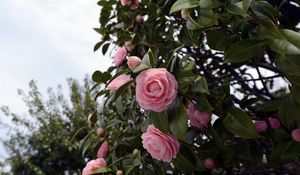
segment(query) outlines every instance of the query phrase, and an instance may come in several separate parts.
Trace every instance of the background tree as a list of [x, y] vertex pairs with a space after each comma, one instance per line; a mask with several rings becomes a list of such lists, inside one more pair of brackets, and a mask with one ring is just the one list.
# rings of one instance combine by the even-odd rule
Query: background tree
[[[35, 81], [31, 81], [29, 84], [30, 89], [28, 93], [19, 90], [19, 94], [23, 97], [23, 100], [28, 108], [29, 116], [21, 116], [10, 111], [8, 107], [1, 107], [4, 114], [12, 120], [12, 126], [9, 126], [9, 135], [4, 144], [9, 153], [8, 163], [11, 168], [11, 173], [17, 175], [48, 175], [81, 174], [81, 170], [85, 164], [84, 158], [80, 152], [81, 145], [79, 141], [88, 133], [88, 115], [94, 112], [97, 106], [95, 101], [91, 97], [89, 92], [90, 86], [90, 81], [86, 78], [81, 86], [75, 79], [68, 79], [69, 91], [69, 98], [65, 98], [60, 85], [55, 92], [51, 87], [48, 90], [47, 98], [44, 98], [38, 88]], [[90, 158], [89, 153], [85, 157]], [[96, 132], [93, 132], [93, 133], [96, 138]], [[76, 133], [79, 128], [81, 130]]]

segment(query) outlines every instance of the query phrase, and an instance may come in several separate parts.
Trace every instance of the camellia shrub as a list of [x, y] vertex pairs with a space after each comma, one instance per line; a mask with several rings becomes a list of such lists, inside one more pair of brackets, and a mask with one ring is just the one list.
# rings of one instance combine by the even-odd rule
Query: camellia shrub
[[96, 44], [94, 50], [101, 50], [103, 54], [113, 58], [115, 64], [105, 72], [95, 71], [92, 78], [96, 85], [90, 90], [98, 93], [94, 98], [104, 100], [103, 107], [89, 116], [91, 131], [82, 141], [83, 156], [90, 146], [95, 150], [94, 159], [89, 161], [83, 171], [83, 175], [96, 174], [263, 174], [296, 174], [300, 172], [300, 38], [299, 28], [300, 16], [300, 0], [225, 0], [99, 0], [100, 12], [100, 27], [95, 29], [101, 36], [100, 42]]

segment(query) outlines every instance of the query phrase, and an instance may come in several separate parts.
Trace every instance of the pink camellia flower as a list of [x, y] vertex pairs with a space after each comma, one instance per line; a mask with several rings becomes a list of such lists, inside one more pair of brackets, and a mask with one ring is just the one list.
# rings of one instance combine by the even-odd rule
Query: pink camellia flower
[[271, 128], [277, 129], [280, 128], [280, 122], [277, 118], [271, 117], [269, 117], [268, 120], [271, 126]]
[[175, 99], [177, 95], [177, 91], [178, 85], [174, 76], [164, 68], [152, 68], [154, 69], [150, 69], [142, 71], [136, 78], [136, 99], [140, 106], [145, 109], [147, 110], [151, 110], [157, 112], [161, 112], [167, 109], [172, 103]]
[[137, 15], [135, 19], [136, 23], [140, 24], [141, 23], [143, 22], [143, 17], [141, 15]]
[[109, 145], [107, 141], [104, 141], [100, 147], [97, 153], [97, 157], [100, 158], [105, 158], [109, 150]]
[[207, 169], [211, 169], [215, 168], [215, 161], [213, 159], [209, 158], [208, 158], [204, 160], [204, 167]]
[[119, 67], [125, 60], [127, 53], [126, 49], [122, 47], [120, 48], [118, 48], [114, 55], [114, 62], [117, 67]]
[[124, 44], [126, 49], [128, 49], [126, 50], [130, 52], [133, 51], [134, 47], [135, 48], [134, 44], [133, 46], [131, 41], [126, 41]]
[[102, 128], [98, 128], [96, 132], [96, 133], [98, 136], [102, 136], [105, 132], [106, 131]]
[[261, 132], [265, 132], [267, 129], [267, 125], [265, 121], [260, 120], [256, 120], [255, 123], [255, 125], [256, 131], [260, 133]]
[[210, 122], [212, 113], [208, 112], [203, 112], [199, 111], [194, 103], [190, 102], [188, 106], [188, 115], [190, 120], [191, 126], [196, 128], [198, 129], [202, 129]]
[[135, 56], [132, 56], [128, 57], [128, 62], [127, 60], [128, 67], [132, 70], [133, 70], [138, 66], [139, 66], [142, 61], [139, 57]]
[[300, 142], [300, 128], [296, 129], [294, 129], [291, 134], [292, 137], [294, 141], [299, 142]]
[[99, 159], [89, 161], [86, 165], [84, 169], [83, 170], [82, 175], [90, 175], [92, 172], [93, 171], [99, 168], [106, 166], [106, 161], [102, 158], [97, 158]]
[[112, 90], [116, 90], [120, 87], [128, 82], [132, 79], [130, 75], [127, 75], [124, 74], [120, 75], [113, 80], [108, 84], [107, 89]]
[[142, 138], [143, 147], [150, 153], [152, 157], [158, 160], [161, 160], [165, 162], [169, 162], [174, 158], [175, 158], [179, 151], [180, 144], [174, 135], [166, 134], [154, 127], [154, 125], [149, 125], [147, 129], [146, 133], [142, 134], [141, 138]]

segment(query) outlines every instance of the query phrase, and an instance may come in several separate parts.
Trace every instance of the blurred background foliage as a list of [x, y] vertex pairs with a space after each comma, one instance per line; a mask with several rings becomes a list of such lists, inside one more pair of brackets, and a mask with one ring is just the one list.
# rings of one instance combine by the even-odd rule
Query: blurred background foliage
[[[81, 83], [73, 79], [68, 79], [68, 85], [69, 93], [64, 95], [61, 85], [57, 89], [49, 88], [46, 95], [41, 94], [35, 81], [29, 82], [29, 91], [25, 92], [19, 89], [19, 93], [27, 107], [28, 115], [20, 115], [10, 111], [8, 107], [0, 107], [3, 113], [12, 120], [12, 126], [7, 126], [9, 130], [8, 138], [4, 142], [5, 147], [9, 153], [9, 157], [3, 165], [9, 165], [12, 174], [19, 175], [35, 175], [43, 174], [47, 175], [81, 174], [81, 171], [85, 164], [85, 159], [81, 156], [80, 149], [80, 141], [88, 132], [88, 115], [97, 108], [97, 104], [92, 98], [89, 92], [91, 81], [87, 78]], [[80, 127], [81, 129], [79, 133], [74, 136]], [[92, 156], [88, 154], [84, 157], [89, 158]]]

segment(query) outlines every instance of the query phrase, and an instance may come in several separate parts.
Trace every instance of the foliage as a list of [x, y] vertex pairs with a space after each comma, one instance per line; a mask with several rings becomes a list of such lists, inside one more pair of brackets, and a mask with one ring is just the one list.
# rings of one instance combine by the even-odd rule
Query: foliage
[[[13, 121], [10, 127], [9, 137], [4, 142], [5, 146], [9, 153], [9, 157], [7, 160], [11, 169], [11, 173], [18, 175], [49, 174], [63, 175], [67, 173], [76, 174], [81, 174], [81, 170], [85, 164], [85, 160], [80, 153], [80, 141], [89, 131], [87, 124], [87, 114], [96, 110], [96, 103], [91, 97], [89, 92], [90, 86], [90, 81], [86, 78], [82, 87], [75, 79], [68, 79], [70, 100], [64, 97], [61, 86], [55, 91], [51, 88], [48, 89], [48, 94], [47, 99], [44, 99], [34, 80], [29, 83], [30, 90], [27, 94], [20, 90], [19, 92], [28, 108], [28, 112], [29, 116], [24, 116], [13, 113], [6, 107], [2, 107], [3, 113]], [[87, 154], [85, 158], [91, 158], [91, 154]], [[81, 128], [78, 134], [74, 135], [79, 128]], [[93, 150], [89, 150], [91, 153]]]
[[[107, 131], [104, 137], [109, 141], [112, 147], [107, 158], [108, 166], [107, 172], [115, 172], [119, 169], [126, 174], [166, 174], [170, 172], [174, 174], [199, 174], [203, 173], [222, 174], [263, 174], [276, 173], [280, 174], [289, 173], [294, 174], [299, 171], [300, 143], [290, 137], [291, 131], [300, 127], [300, 103], [299, 99], [300, 87], [300, 37], [299, 28], [295, 28], [300, 21], [300, 0], [277, 1], [273, 0], [158, 0], [142, 0], [139, 6], [135, 11], [115, 0], [100, 0], [97, 4], [101, 7], [100, 22], [100, 28], [95, 29], [103, 39], [96, 45], [94, 50], [102, 49], [103, 54], [115, 47], [121, 47], [129, 41], [136, 47], [127, 55], [142, 57], [142, 63], [132, 71], [128, 67], [125, 60], [123, 65], [117, 67], [113, 66], [104, 72], [96, 71], [93, 76], [96, 86], [103, 84], [107, 86], [113, 79], [122, 74], [130, 75], [135, 81], [142, 71], [153, 68], [165, 68], [174, 75], [178, 84], [178, 92], [177, 97], [167, 110], [160, 112], [142, 109], [136, 97], [135, 89], [139, 82], [130, 81], [117, 89], [110, 91], [105, 88], [98, 92], [96, 97], [105, 96], [102, 121], [104, 127]], [[151, 123], [165, 133], [174, 134], [180, 142], [180, 152], [171, 163], [154, 160], [143, 147], [141, 137]], [[200, 112], [213, 112], [214, 120], [201, 130], [191, 127], [186, 108], [190, 102], [194, 102]], [[264, 121], [268, 130], [258, 133], [253, 121]], [[214, 168], [209, 168], [205, 164], [206, 158], [212, 158], [216, 164]], [[280, 120], [280, 127], [275, 127], [270, 119], [271, 116]], [[144, 17], [143, 22], [134, 20], [138, 14]], [[135, 149], [141, 150], [134, 156], [131, 152]], [[288, 86], [278, 83], [285, 82]]]

